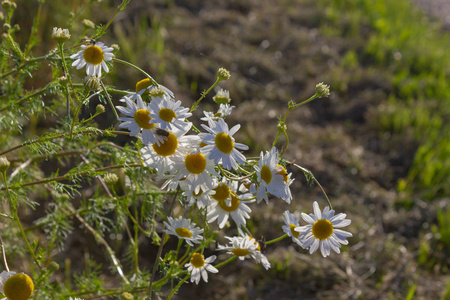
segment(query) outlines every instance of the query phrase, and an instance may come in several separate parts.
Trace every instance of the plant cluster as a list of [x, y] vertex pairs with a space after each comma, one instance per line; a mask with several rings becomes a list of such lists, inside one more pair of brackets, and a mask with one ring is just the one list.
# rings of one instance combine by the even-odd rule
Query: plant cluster
[[[97, 27], [90, 38], [79, 37], [75, 42], [68, 29], [54, 28], [51, 34], [57, 47], [41, 58], [30, 54], [37, 37], [32, 36], [24, 51], [15, 40], [15, 34], [19, 29], [9, 23], [17, 4], [8, 0], [1, 2], [5, 11], [0, 57], [1, 103], [0, 127], [4, 149], [0, 154], [2, 209], [1, 213], [3, 230], [1, 244], [5, 271], [0, 274], [0, 292], [10, 300], [27, 299], [34, 294], [35, 299], [59, 299], [120, 296], [124, 299], [157, 295], [171, 298], [185, 282], [208, 281], [208, 273], [216, 273], [224, 266], [237, 259], [252, 259], [266, 269], [270, 268], [270, 262], [264, 254], [264, 248], [289, 237], [296, 244], [312, 253], [320, 249], [323, 258], [329, 256], [332, 250], [338, 254], [352, 234], [341, 229], [351, 223], [342, 212], [336, 215], [327, 196], [328, 205], [322, 211], [317, 202], [313, 202], [313, 214], [300, 213], [305, 225], [300, 225], [300, 216], [287, 210], [283, 214], [284, 225], [280, 226], [280, 237], [269, 241], [259, 241], [247, 226], [254, 205], [263, 205], [277, 198], [289, 205], [294, 198], [290, 189], [294, 179], [287, 169], [296, 167], [304, 173], [308, 181], [320, 185], [310, 171], [282, 157], [289, 144], [286, 123], [289, 112], [319, 97], [329, 97], [329, 86], [319, 83], [312, 97], [300, 103], [290, 102], [284, 117], [278, 121], [278, 132], [271, 147], [256, 157], [247, 157], [242, 153], [250, 148], [236, 140], [240, 125], [229, 126], [226, 120], [233, 110], [229, 91], [221, 89], [212, 98], [217, 105], [217, 111], [204, 111], [200, 129], [194, 126], [191, 118], [202, 102], [217, 85], [231, 76], [223, 67], [217, 71], [215, 81], [190, 108], [165, 87], [137, 66], [116, 57], [118, 47], [106, 45], [99, 41], [117, 14], [126, 7], [127, 1], [122, 3], [106, 25]], [[63, 247], [67, 237], [75, 232], [71, 220], [76, 220], [106, 252], [110, 265], [123, 283], [111, 289], [106, 288], [99, 275], [101, 271], [93, 261], [82, 275], [75, 275], [74, 285], [57, 277], [59, 266], [53, 254]], [[118, 65], [134, 68], [146, 77], [137, 83], [134, 92], [119, 90], [104, 83], [104, 77]], [[29, 126], [28, 120], [51, 114], [57, 121], [53, 128], [39, 133], [31, 139], [22, 141], [22, 127]], [[26, 82], [40, 66], [39, 61], [46, 61], [51, 67], [53, 80], [41, 88], [27, 91]], [[40, 196], [51, 200], [46, 213], [35, 221], [35, 225], [25, 229], [19, 212], [38, 208]], [[140, 264], [140, 251], [143, 238], [157, 247], [152, 267], [147, 270]], [[29, 275], [10, 271], [7, 257], [31, 257]], [[96, 121], [109, 111], [115, 116], [108, 129], [100, 129]], [[49, 177], [40, 164], [50, 160], [59, 166]], [[99, 102], [91, 116], [80, 117], [97, 98]], [[128, 139], [124, 146], [111, 140], [120, 134]], [[49, 104], [40, 99], [47, 94], [59, 99]], [[73, 73], [85, 72], [84, 82], [78, 82]], [[275, 148], [281, 136], [285, 138], [286, 145], [281, 149]], [[118, 259], [117, 248], [125, 248], [125, 259]], [[231, 255], [228, 259], [219, 262], [218, 253]], [[94, 29], [90, 21], [84, 21], [85, 31]], [[177, 239], [177, 246], [169, 249], [171, 239]], [[114, 106], [113, 99], [119, 99], [121, 105]], [[123, 241], [124, 247], [110, 246]], [[94, 187], [85, 194], [86, 185]], [[214, 254], [211, 245], [218, 245]], [[68, 169], [62, 176], [60, 169]]]

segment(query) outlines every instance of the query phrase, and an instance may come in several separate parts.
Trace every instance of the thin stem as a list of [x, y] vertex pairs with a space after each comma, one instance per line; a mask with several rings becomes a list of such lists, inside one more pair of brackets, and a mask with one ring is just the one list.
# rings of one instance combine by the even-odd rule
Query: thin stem
[[227, 264], [232, 262], [232, 261], [236, 260], [238, 256], [234, 255], [225, 261], [214, 266], [214, 267], [218, 269], [219, 268]]
[[278, 242], [288, 237], [287, 233], [286, 235], [285, 233], [284, 235], [269, 241], [266, 241], [265, 243], [266, 245]]
[[102, 81], [100, 81], [102, 88], [106, 95], [109, 105], [110, 105], [117, 120], [119, 119], [119, 116], [112, 102], [112, 100], [104, 85]]
[[133, 68], [137, 70], [143, 74], [147, 77], [148, 77], [152, 84], [152, 85], [159, 86], [159, 85], [150, 75], [140, 68], [133, 64], [123, 60], [117, 58], [113, 58], [114, 61], [118, 62]]
[[72, 140], [73, 136], [73, 131], [78, 120], [78, 115], [81, 108], [84, 104], [87, 101], [94, 96], [99, 94], [101, 92], [99, 91], [95, 93], [94, 93], [88, 97], [83, 101], [79, 104], [75, 110], [72, 120], [71, 124], [70, 129], [69, 139]]
[[6, 271], [9, 272], [9, 267], [7, 262], [6, 255], [2, 239], [1, 238], [0, 236], [0, 243], [2, 254], [3, 261]]
[[218, 77], [215, 82], [210, 87], [207, 91], [203, 92], [202, 93], [201, 97], [195, 102], [194, 103], [191, 108], [190, 112], [194, 111], [198, 106], [202, 99], [218, 84], [221, 81]]
[[24, 241], [34, 261], [41, 271], [42, 271], [42, 269], [32, 248], [30, 244], [29, 243], [24, 230], [21, 224], [20, 219], [17, 212], [17, 207], [13, 200], [9, 191], [6, 173], [6, 170], [2, 172], [3, 174], [4, 183], [5, 187], [2, 189], [6, 189], [7, 196], [9, 200], [9, 202], [13, 215], [14, 219], [16, 222], [19, 228], [19, 230]]
[[306, 174], [307, 174], [312, 177], [312, 178], [319, 187], [324, 195], [328, 203], [331, 210], [333, 209], [331, 202], [328, 197], [325, 191], [319, 182], [312, 173], [312, 172], [305, 168], [301, 167], [301, 166], [294, 163], [292, 165], [298, 168], [304, 172]]
[[183, 283], [189, 279], [190, 275], [189, 273], [188, 275], [187, 275], [178, 283], [174, 289], [172, 289], [167, 299], [170, 300], [175, 293], [176, 293]]

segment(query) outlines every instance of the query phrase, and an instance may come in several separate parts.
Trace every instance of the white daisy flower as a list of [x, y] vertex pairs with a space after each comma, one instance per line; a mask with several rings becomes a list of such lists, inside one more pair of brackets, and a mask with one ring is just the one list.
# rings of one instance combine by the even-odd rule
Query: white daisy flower
[[220, 106], [218, 112], [214, 114], [213, 112], [203, 111], [205, 117], [199, 119], [203, 121], [207, 121], [210, 119], [214, 121], [218, 121], [219, 118], [223, 118], [223, 119], [227, 116], [231, 114], [232, 109], [236, 107], [235, 106], [231, 106], [228, 104], [220, 104]]
[[240, 227], [238, 230], [240, 234], [242, 234], [242, 238], [247, 238], [254, 244], [256, 248], [254, 252], [250, 255], [257, 263], [261, 263], [266, 270], [267, 270], [271, 267], [270, 263], [267, 258], [262, 252], [261, 246], [259, 242], [255, 239], [246, 233], [244, 235]]
[[[155, 94], [161, 96], [165, 94], [169, 96], [169, 97], [173, 99], [174, 97], [174, 93], [166, 87], [162, 85], [157, 85], [159, 86], [153, 85], [153, 84], [149, 78], [145, 78], [137, 83], [136, 86], [136, 93], [140, 95], [144, 94], [145, 92], [149, 92], [149, 94]], [[158, 92], [153, 93], [151, 92], [159, 88]]]
[[217, 250], [223, 250], [228, 251], [227, 253], [237, 256], [240, 260], [244, 260], [245, 258], [249, 258], [255, 255], [258, 244], [251, 240], [249, 236], [241, 237], [225, 237], [230, 241], [229, 245], [225, 246], [219, 245]]
[[159, 175], [161, 176], [168, 172], [170, 173], [175, 163], [174, 158], [183, 157], [188, 153], [192, 151], [192, 140], [196, 140], [196, 136], [185, 136], [185, 133], [189, 130], [192, 125], [190, 122], [185, 130], [177, 130], [172, 132], [168, 132], [167, 139], [163, 143], [157, 144], [149, 144], [140, 150], [144, 166], [146, 166], [157, 169]]
[[193, 115], [189, 112], [189, 108], [185, 108], [181, 106], [181, 101], [175, 101], [169, 97], [165, 95], [161, 97], [157, 97], [152, 100], [149, 105], [152, 111], [150, 117], [152, 118], [151, 123], [159, 123], [162, 129], [172, 130], [174, 127], [182, 130], [188, 126], [188, 122], [185, 121], [185, 119]]
[[[195, 192], [196, 187], [191, 184], [180, 184], [182, 191], [183, 189], [183, 193], [182, 195], [186, 197], [186, 201], [188, 206], [192, 206], [195, 203], [197, 203], [197, 207], [200, 209], [204, 208], [211, 204], [212, 198], [210, 197], [216, 193], [217, 192], [212, 189], [203, 190], [201, 189], [197, 192]], [[217, 186], [217, 182], [214, 182], [214, 188], [218, 187]]]
[[180, 216], [179, 215], [179, 219], [175, 219], [171, 217], [168, 217], [168, 222], [163, 222], [166, 228], [162, 231], [168, 234], [177, 236], [180, 239], [184, 239], [190, 246], [194, 246], [193, 243], [200, 243], [203, 237], [199, 234], [203, 233], [203, 229], [199, 228], [200, 227], [195, 227], [195, 223], [191, 223], [190, 219], [185, 219]]
[[349, 232], [338, 229], [347, 226], [351, 224], [351, 220], [345, 218], [347, 214], [340, 213], [334, 216], [335, 210], [330, 210], [328, 206], [326, 206], [322, 213], [316, 200], [313, 204], [314, 214], [309, 214], [302, 213], [301, 216], [308, 223], [308, 225], [295, 228], [294, 230], [300, 233], [298, 238], [302, 243], [304, 248], [309, 250], [310, 254], [314, 253], [320, 246], [322, 256], [325, 257], [330, 255], [330, 249], [339, 254], [340, 250], [341, 244], [345, 245], [349, 244], [346, 238], [353, 236]]
[[[119, 126], [119, 128], [127, 128], [130, 132], [130, 136], [136, 136], [141, 137], [144, 144], [146, 145], [150, 143], [159, 145], [167, 139], [165, 135], [157, 134], [159, 128], [154, 124], [150, 122], [152, 118], [149, 115], [151, 111], [149, 107], [144, 103], [139, 95], [135, 95], [137, 102], [136, 104], [130, 97], [125, 96], [122, 98], [126, 103], [128, 107], [116, 106], [116, 107], [120, 112], [124, 114], [129, 117], [119, 117], [119, 120], [123, 122]], [[140, 132], [143, 135], [139, 135]]]
[[253, 197], [250, 193], [237, 196], [236, 192], [238, 183], [236, 181], [230, 182], [224, 179], [214, 190], [216, 193], [210, 197], [212, 197], [212, 201], [208, 208], [208, 215], [207, 213], [208, 224], [218, 219], [219, 228], [223, 228], [228, 220], [229, 216], [239, 225], [246, 225], [246, 219], [249, 219], [251, 210], [245, 203], [250, 203], [255, 201], [253, 200], [247, 200]]
[[174, 176], [174, 180], [179, 180], [185, 178], [193, 187], [195, 193], [199, 193], [200, 189], [204, 191], [212, 189], [216, 185], [215, 181], [216, 181], [215, 177], [219, 177], [219, 175], [214, 169], [215, 165], [214, 165], [213, 161], [204, 156], [202, 152], [197, 151], [186, 154], [184, 157], [173, 158], [175, 163], [172, 171], [178, 173]]
[[229, 170], [238, 168], [238, 163], [244, 163], [246, 160], [245, 156], [237, 150], [248, 150], [248, 146], [240, 143], [235, 143], [233, 136], [239, 129], [241, 125], [236, 125], [229, 130], [228, 126], [223, 119], [220, 118], [217, 122], [212, 120], [208, 120], [209, 127], [202, 124], [201, 125], [208, 133], [200, 133], [199, 135], [205, 146], [201, 148], [202, 152], [206, 153], [210, 152], [209, 158], [214, 160], [214, 163], [217, 164], [221, 162], [224, 168]]
[[282, 226], [283, 233], [284, 232], [290, 237], [291, 237], [293, 242], [304, 248], [304, 247], [300, 240], [298, 239], [300, 232], [295, 231], [295, 228], [297, 228], [300, 226], [299, 223], [300, 217], [295, 214], [291, 213], [287, 210], [286, 210], [283, 215], [283, 219], [285, 223], [286, 224]]
[[30, 298], [34, 290], [34, 284], [32, 280], [28, 275], [21, 273], [3, 271], [0, 274], [0, 292], [8, 299], [26, 299]]
[[218, 273], [218, 270], [210, 264], [217, 258], [214, 254], [206, 259], [205, 260], [203, 255], [199, 253], [194, 253], [189, 263], [185, 264], [191, 276], [191, 282], [199, 283], [201, 277], [206, 282], [208, 282], [208, 276], [206, 271], [213, 273]]
[[256, 171], [258, 178], [257, 180], [259, 184], [256, 193], [257, 203], [259, 203], [264, 199], [268, 205], [268, 199], [267, 192], [268, 192], [277, 197], [281, 198], [287, 202], [290, 203], [289, 191], [289, 187], [287, 184], [289, 177], [285, 175], [286, 172], [282, 166], [278, 164], [278, 151], [274, 146], [269, 153], [267, 150], [265, 155], [261, 152], [258, 166], [255, 165], [254, 168]]
[[80, 69], [86, 66], [86, 74], [94, 76], [101, 77], [102, 72], [102, 68], [107, 73], [110, 71], [105, 61], [111, 61], [114, 56], [112, 52], [113, 48], [105, 46], [102, 42], [96, 42], [89, 45], [81, 45], [82, 50], [70, 56], [70, 58], [76, 60], [71, 64], [77, 68], [75, 69]]

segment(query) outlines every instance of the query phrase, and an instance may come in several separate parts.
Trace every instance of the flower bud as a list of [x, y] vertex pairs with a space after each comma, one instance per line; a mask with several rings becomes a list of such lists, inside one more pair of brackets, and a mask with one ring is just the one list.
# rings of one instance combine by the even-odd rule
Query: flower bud
[[225, 69], [223, 68], [219, 68], [219, 70], [217, 72], [217, 76], [220, 81], [228, 80], [231, 76], [229, 72]]
[[83, 26], [84, 24], [85, 29], [94, 29], [95, 27], [95, 25], [91, 20], [85, 19], [82, 22]]
[[102, 104], [98, 104], [96, 107], [96, 113], [99, 114], [103, 113], [105, 112], [105, 108]]
[[114, 54], [120, 50], [120, 46], [117, 44], [112, 44], [110, 47], [114, 49], [112, 51]]
[[226, 104], [230, 103], [231, 99], [229, 95], [229, 91], [222, 89], [220, 89], [213, 98], [213, 99], [216, 103], [220, 105], [221, 104]]
[[91, 75], [87, 75], [84, 79], [83, 82], [85, 87], [90, 90], [95, 91], [99, 90], [101, 87], [101, 80], [99, 77]]
[[105, 183], [109, 186], [111, 186], [115, 184], [119, 179], [117, 175], [113, 173], [108, 173], [104, 175], [103, 179]]
[[5, 23], [4, 25], [3, 23], [3, 30], [4, 32], [8, 32], [11, 28], [10, 24]]
[[134, 299], [133, 295], [127, 292], [123, 292], [125, 293], [122, 293], [121, 298], [124, 300], [132, 300]]
[[54, 272], [59, 269], [59, 264], [53, 261], [51, 262], [50, 262], [48, 266], [48, 270], [51, 270], [49, 271]]
[[329, 86], [322, 82], [318, 84], [317, 84], [315, 88], [316, 93], [319, 97], [324, 98], [328, 97], [330, 94]]
[[0, 159], [0, 172], [6, 171], [9, 168], [10, 164], [9, 160], [4, 156], [1, 156]]
[[57, 41], [58, 43], [62, 43], [69, 39], [70, 39], [71, 36], [68, 29], [65, 29], [54, 27], [53, 30], [51, 37]]

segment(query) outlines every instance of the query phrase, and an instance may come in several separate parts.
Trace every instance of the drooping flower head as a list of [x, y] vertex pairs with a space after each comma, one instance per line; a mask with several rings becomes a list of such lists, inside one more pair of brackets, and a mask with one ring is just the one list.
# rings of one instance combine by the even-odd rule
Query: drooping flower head
[[303, 247], [303, 245], [299, 239], [298, 239], [300, 232], [294, 230], [299, 227], [299, 221], [300, 217], [286, 210], [283, 214], [283, 218], [285, 225], [282, 226], [282, 230], [290, 237], [292, 238], [292, 241], [302, 247]]
[[112, 52], [113, 48], [105, 46], [102, 42], [92, 42], [88, 45], [81, 45], [82, 50], [70, 56], [70, 58], [76, 60], [71, 64], [77, 68], [75, 69], [80, 69], [86, 66], [86, 74], [94, 76], [101, 77], [102, 73], [102, 68], [107, 73], [109, 72], [109, 68], [106, 63], [106, 61], [111, 61], [114, 56]]
[[274, 146], [269, 153], [267, 150], [265, 155], [261, 152], [258, 166], [254, 165], [258, 178], [258, 185], [256, 194], [257, 198], [257, 202], [260, 203], [264, 199], [268, 204], [268, 199], [267, 192], [271, 193], [271, 194], [284, 200], [288, 203], [290, 202], [290, 194], [288, 182], [289, 180], [289, 176], [286, 171], [282, 166], [278, 164], [278, 151]]
[[206, 271], [213, 273], [218, 273], [218, 270], [210, 264], [217, 258], [213, 255], [205, 259], [203, 255], [199, 253], [194, 253], [191, 258], [189, 263], [185, 264], [185, 267], [187, 267], [188, 271], [191, 275], [191, 282], [199, 283], [201, 277], [206, 282], [208, 282], [208, 275]]
[[226, 237], [229, 241], [229, 245], [225, 246], [221, 245], [218, 246], [218, 250], [223, 250], [228, 251], [227, 253], [237, 256], [240, 260], [244, 260], [245, 258], [249, 258], [255, 254], [258, 244], [251, 240], [249, 236], [241, 237]]
[[210, 133], [200, 133], [199, 135], [201, 139], [206, 146], [202, 147], [201, 150], [204, 154], [209, 152], [209, 158], [214, 160], [215, 164], [221, 163], [225, 169], [238, 169], [238, 163], [244, 163], [246, 160], [245, 156], [237, 150], [248, 150], [248, 146], [240, 143], [235, 143], [233, 136], [239, 129], [241, 125], [236, 125], [229, 130], [228, 126], [221, 117], [217, 122], [210, 119], [208, 121], [209, 128], [202, 123], [201, 126]]
[[[148, 93], [154, 96], [158, 96], [161, 97], [164, 95], [166, 95], [173, 99], [174, 97], [174, 93], [166, 87], [162, 85], [154, 85], [150, 79], [149, 78], [145, 78], [137, 83], [136, 86], [136, 93], [140, 95], [143, 95], [144, 93]], [[157, 91], [156, 93], [152, 93], [152, 91]]]
[[328, 206], [326, 206], [322, 213], [316, 200], [313, 204], [314, 214], [309, 214], [302, 213], [302, 218], [309, 224], [293, 229], [301, 234], [297, 237], [302, 243], [304, 248], [309, 250], [310, 254], [314, 253], [320, 246], [322, 256], [325, 257], [330, 255], [330, 249], [339, 254], [340, 250], [341, 244], [346, 245], [348, 244], [347, 238], [353, 235], [349, 232], [338, 229], [351, 224], [351, 220], [345, 218], [347, 214], [340, 213], [334, 216], [335, 210], [330, 210]]

